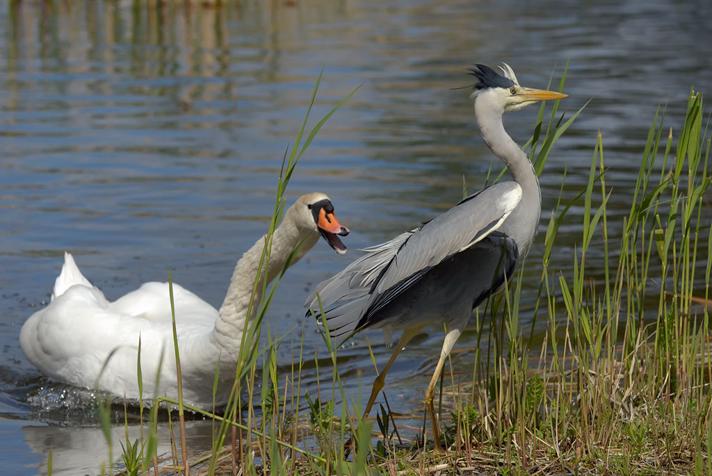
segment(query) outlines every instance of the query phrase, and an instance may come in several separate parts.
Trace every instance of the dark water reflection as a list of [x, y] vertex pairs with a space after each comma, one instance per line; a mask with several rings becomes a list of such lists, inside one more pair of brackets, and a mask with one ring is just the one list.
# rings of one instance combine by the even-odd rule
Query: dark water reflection
[[[708, 1], [532, 2], [402, 1], [304, 1], [291, 8], [282, 1], [231, 3], [210, 7], [174, 2], [89, 1], [79, 2], [10, 1], [0, 12], [0, 42], [5, 53], [0, 64], [0, 271], [1, 308], [0, 333], [4, 365], [0, 370], [3, 441], [24, 439], [28, 446], [3, 450], [2, 464], [35, 469], [50, 447], [68, 457], [61, 467], [70, 473], [96, 468], [78, 456], [97, 454], [86, 442], [98, 440], [96, 429], [62, 428], [34, 423], [35, 411], [25, 406], [27, 395], [44, 382], [22, 356], [16, 335], [25, 319], [46, 301], [65, 249], [73, 251], [84, 273], [112, 299], [149, 280], [164, 280], [170, 268], [176, 281], [218, 306], [235, 260], [264, 230], [283, 149], [296, 131], [316, 76], [324, 68], [320, 113], [358, 83], [362, 88], [321, 134], [297, 172], [289, 196], [317, 189], [330, 193], [343, 220], [354, 230], [348, 241], [352, 250], [383, 240], [449, 207], [461, 197], [463, 175], [472, 190], [482, 185], [488, 168], [498, 166], [477, 136], [466, 91], [450, 89], [470, 82], [463, 72], [470, 63], [509, 61], [524, 84], [545, 87], [551, 74], [570, 61], [567, 112], [594, 98], [587, 111], [555, 149], [542, 181], [545, 219], [557, 198], [564, 168], [569, 191], [584, 183], [597, 130], [604, 134], [613, 208], [626, 209], [648, 125], [658, 104], [667, 104], [669, 125], [678, 124], [690, 86], [710, 90], [712, 74], [709, 52], [712, 5]], [[289, 362], [302, 335], [309, 353], [325, 354], [313, 324], [301, 318], [304, 297], [314, 284], [344, 266], [353, 257], [337, 258], [323, 245], [288, 273], [268, 320], [274, 334], [295, 335], [281, 350], [281, 362]], [[440, 335], [434, 334], [420, 340], [399, 359], [390, 381], [410, 384], [392, 387], [390, 398], [403, 410], [416, 408], [427, 379], [423, 364], [437, 352]], [[364, 349], [366, 340], [381, 344], [380, 334], [368, 334], [343, 352], [343, 370], [352, 397], [371, 381], [372, 369]], [[507, 117], [507, 126], [521, 143], [529, 136], [535, 110]], [[555, 267], [569, 266], [571, 249], [563, 246], [553, 257]], [[574, 243], [578, 230], [565, 227], [563, 241]], [[524, 298], [536, 288], [534, 269]], [[193, 438], [198, 448], [206, 433], [196, 430]], [[461, 365], [472, 366], [472, 354], [464, 353]], [[531, 311], [524, 302], [523, 327]], [[542, 250], [533, 247], [534, 262]]]

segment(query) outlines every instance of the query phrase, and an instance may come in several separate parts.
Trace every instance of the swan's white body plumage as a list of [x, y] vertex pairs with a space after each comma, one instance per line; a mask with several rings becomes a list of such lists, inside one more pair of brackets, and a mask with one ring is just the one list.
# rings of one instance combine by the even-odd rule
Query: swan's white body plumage
[[[51, 379], [80, 387], [102, 390], [127, 399], [139, 399], [138, 369], [138, 345], [141, 340], [141, 370], [143, 377], [143, 399], [159, 396], [177, 397], [177, 384], [168, 283], [150, 282], [112, 302], [83, 276], [71, 255], [65, 252], [65, 260], [61, 273], [56, 279], [50, 304], [33, 315], [23, 325], [20, 335], [21, 346], [29, 361]], [[218, 310], [181, 286], [173, 283], [173, 290], [185, 401], [205, 408], [225, 403], [228, 396], [251, 295], [264, 242], [263, 237], [238, 260], [223, 306]], [[273, 237], [268, 282], [279, 272], [294, 249], [299, 247], [290, 263], [294, 263], [316, 243], [319, 234], [305, 202], [323, 199], [324, 194], [310, 194], [301, 198], [288, 211]], [[221, 384], [214, 399], [213, 384], [216, 370], [219, 374]], [[154, 385], [159, 374], [159, 386]]]
[[[56, 281], [51, 303], [30, 317], [23, 327], [20, 336], [21, 346], [29, 360], [51, 379], [86, 388], [98, 388], [129, 399], [139, 399], [139, 391], [137, 367], [139, 336], [141, 341], [141, 367], [143, 376], [143, 397], [149, 399], [156, 395], [177, 396], [176, 368], [172, 340], [172, 330], [168, 283], [150, 282], [112, 302], [108, 301], [100, 290], [89, 283], [79, 270], [70, 254], [66, 252], [64, 266]], [[214, 341], [213, 330], [219, 313], [215, 308], [181, 286], [173, 284], [177, 331], [184, 383], [184, 398], [195, 404], [208, 407], [212, 402], [212, 377], [218, 363], [216, 357], [220, 352]], [[159, 389], [155, 388], [155, 377], [161, 357], [163, 351], [163, 363], [160, 369]], [[224, 399], [225, 395], [217, 395], [218, 403]]]

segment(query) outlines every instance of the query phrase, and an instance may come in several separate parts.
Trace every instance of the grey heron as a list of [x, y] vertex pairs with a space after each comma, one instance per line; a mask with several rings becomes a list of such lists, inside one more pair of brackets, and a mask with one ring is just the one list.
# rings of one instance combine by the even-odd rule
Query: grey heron
[[385, 381], [385, 377], [401, 350], [426, 326], [435, 325], [446, 330], [440, 356], [425, 394], [425, 404], [431, 416], [435, 446], [439, 447], [439, 431], [433, 404], [434, 390], [448, 356], [475, 308], [499, 288], [512, 274], [516, 266], [528, 253], [534, 238], [541, 212], [541, 195], [537, 175], [526, 154], [506, 132], [502, 120], [504, 112], [515, 111], [540, 101], [562, 99], [568, 96], [558, 92], [528, 88], [520, 85], [512, 68], [505, 64], [500, 65], [500, 73], [485, 65], [477, 64], [470, 72], [476, 79], [472, 96], [476, 120], [484, 140], [493, 153], [504, 162], [514, 180], [499, 182], [466, 198], [443, 214], [382, 244], [365, 249], [366, 253], [337, 274], [319, 284], [307, 302], [308, 314], [316, 315], [339, 345], [363, 329], [377, 327], [403, 331], [389, 360], [374, 381], [371, 394], [364, 411], [364, 417], [368, 415]]

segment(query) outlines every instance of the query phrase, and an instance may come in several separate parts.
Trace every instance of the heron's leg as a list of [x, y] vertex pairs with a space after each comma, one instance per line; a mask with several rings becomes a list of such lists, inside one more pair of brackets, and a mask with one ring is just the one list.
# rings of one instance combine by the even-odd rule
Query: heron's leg
[[[397, 357], [408, 343], [419, 333], [421, 327], [416, 327], [414, 328], [406, 329], [401, 336], [389, 360], [373, 382], [372, 390], [363, 414], [362, 419], [364, 419], [368, 416], [379, 393], [382, 389], [385, 383], [385, 376], [395, 361]], [[353, 436], [351, 436], [344, 445], [344, 457], [347, 457], [353, 445]]]
[[404, 348], [419, 332], [421, 328], [411, 328], [405, 330], [400, 337], [392, 354], [385, 366], [374, 380], [371, 393], [363, 414], [363, 418], [366, 418], [369, 414], [381, 389], [384, 387], [386, 375], [398, 356]]
[[433, 403], [434, 391], [444, 366], [445, 362], [461, 333], [460, 329], [452, 329], [445, 335], [440, 357], [438, 361], [434, 372], [425, 394], [425, 404], [431, 415], [433, 430], [433, 437], [436, 449], [440, 449], [440, 435], [438, 423]]

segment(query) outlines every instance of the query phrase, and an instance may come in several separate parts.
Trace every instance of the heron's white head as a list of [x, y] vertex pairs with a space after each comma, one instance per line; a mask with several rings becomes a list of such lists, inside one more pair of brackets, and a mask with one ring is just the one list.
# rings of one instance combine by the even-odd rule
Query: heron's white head
[[483, 64], [476, 64], [471, 70], [471, 74], [477, 79], [471, 98], [476, 101], [481, 98], [487, 100], [490, 105], [499, 109], [503, 112], [516, 111], [536, 102], [567, 98], [566, 94], [553, 91], [543, 90], [524, 87], [520, 85], [512, 68], [504, 62], [499, 68], [502, 74]]
[[309, 233], [320, 234], [324, 239], [337, 253], [342, 254], [346, 253], [347, 248], [338, 236], [345, 236], [349, 234], [349, 229], [341, 224], [336, 217], [334, 211], [334, 207], [329, 197], [323, 193], [309, 193], [299, 197], [287, 213], [291, 215], [291, 219], [303, 233]]

